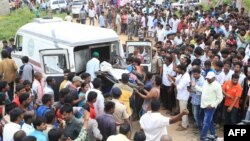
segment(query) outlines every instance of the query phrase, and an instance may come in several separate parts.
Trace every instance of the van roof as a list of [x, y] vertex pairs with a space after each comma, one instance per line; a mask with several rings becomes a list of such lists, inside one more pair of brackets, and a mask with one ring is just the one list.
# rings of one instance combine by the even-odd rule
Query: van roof
[[28, 34], [36, 36], [43, 38], [45, 38], [54, 42], [63, 43], [61, 44], [66, 44], [73, 47], [82, 45], [99, 43], [117, 41], [119, 40], [119, 37], [114, 30], [97, 27], [74, 23], [63, 21], [58, 21], [56, 22], [48, 22], [50, 23], [42, 22], [35, 22], [29, 23], [21, 27], [17, 32], [17, 34], [23, 35], [24, 34]]

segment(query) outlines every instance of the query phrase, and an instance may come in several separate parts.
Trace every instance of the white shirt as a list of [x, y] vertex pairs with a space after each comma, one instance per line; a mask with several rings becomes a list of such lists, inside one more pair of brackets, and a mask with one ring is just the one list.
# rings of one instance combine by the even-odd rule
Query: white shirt
[[148, 20], [147, 25], [149, 28], [150, 30], [152, 26], [153, 28], [153, 23], [154, 17], [152, 16], [148, 16]]
[[162, 5], [163, 1], [164, 0], [156, 0], [155, 3], [155, 4], [160, 5]]
[[168, 76], [166, 75], [175, 76], [176, 74], [174, 70], [173, 72], [173, 63], [172, 63], [168, 66], [165, 64], [163, 64], [163, 74], [162, 81], [165, 86], [171, 86], [171, 82], [168, 80]]
[[177, 99], [180, 100], [188, 101], [190, 93], [189, 92], [187, 89], [188, 86], [190, 86], [190, 82], [191, 82], [189, 73], [187, 72], [182, 75], [178, 75], [176, 78], [176, 82], [177, 94]]
[[116, 24], [121, 24], [121, 18], [120, 14], [117, 14], [116, 17]]
[[216, 108], [218, 104], [220, 104], [223, 99], [222, 88], [220, 84], [219, 84], [216, 80], [210, 84], [209, 84], [206, 80], [202, 87], [200, 87], [196, 85], [196, 87], [195, 87], [197, 91], [201, 91], [202, 92], [201, 99], [201, 108], [206, 108], [210, 105], [215, 108]]
[[195, 44], [195, 49], [197, 47], [201, 47], [204, 51], [205, 47], [205, 43], [203, 41], [202, 44], [197, 45], [199, 44]]
[[182, 37], [180, 37], [180, 38], [176, 36], [174, 39], [174, 43], [177, 45], [181, 45], [183, 42]]
[[[239, 76], [238, 84], [239, 83], [243, 88], [244, 82], [245, 77], [246, 78], [245, 74], [241, 72]], [[231, 77], [231, 79], [232, 79], [232, 78]]]
[[28, 135], [35, 130], [33, 126], [25, 123], [22, 125], [21, 131], [22, 129], [26, 134], [27, 135]]
[[164, 36], [166, 36], [174, 32], [170, 29], [168, 30], [164, 30]]
[[97, 94], [96, 102], [94, 104], [95, 111], [96, 113], [96, 117], [97, 117], [103, 114], [104, 112], [104, 97], [101, 91], [96, 89], [91, 89], [86, 92], [86, 97], [88, 97], [89, 92], [92, 91], [96, 92]]
[[226, 75], [224, 71], [221, 72], [223, 80], [223, 82], [231, 80], [231, 78], [234, 73], [234, 71], [230, 70], [229, 71]]
[[142, 28], [143, 26], [145, 29], [146, 25], [146, 21], [145, 16], [142, 16], [141, 21]]
[[94, 9], [89, 9], [88, 13], [89, 11], [89, 17], [93, 18], [94, 16], [95, 18], [95, 14], [96, 14]]
[[217, 81], [222, 85], [223, 85], [224, 81], [224, 76], [223, 78], [224, 74], [223, 76], [222, 72], [217, 72], [219, 73], [215, 72], [215, 76]]
[[21, 130], [21, 126], [20, 125], [13, 122], [9, 122], [11, 123], [8, 123], [4, 126], [3, 131], [3, 141], [14, 141], [13, 138], [14, 135], [17, 131]]
[[180, 21], [179, 19], [174, 20], [173, 18], [171, 22], [172, 22], [172, 29], [173, 33], [176, 33], [177, 32], [177, 28]]
[[73, 22], [72, 21], [73, 18], [69, 15], [68, 15], [65, 17], [65, 21], [69, 22]]
[[159, 41], [163, 42], [164, 40], [164, 35], [165, 31], [162, 29], [158, 29], [157, 32], [157, 37], [158, 41]]
[[166, 126], [169, 126], [170, 124], [170, 120], [169, 118], [164, 116], [159, 113], [153, 113], [150, 111], [147, 112], [147, 113], [142, 116], [139, 122], [141, 127], [145, 133], [146, 137], [146, 141], [160, 141], [161, 136], [165, 134], [168, 134]]
[[86, 72], [90, 74], [91, 76], [91, 81], [93, 81], [96, 77], [95, 72], [100, 70], [100, 62], [97, 58], [93, 57], [92, 59], [87, 62], [86, 67]]
[[[250, 99], [249, 102], [248, 110], [250, 113]], [[250, 97], [250, 88], [248, 91], [248, 97]]]
[[50, 86], [46, 85], [44, 89], [44, 94], [50, 94], [54, 100], [54, 91]]

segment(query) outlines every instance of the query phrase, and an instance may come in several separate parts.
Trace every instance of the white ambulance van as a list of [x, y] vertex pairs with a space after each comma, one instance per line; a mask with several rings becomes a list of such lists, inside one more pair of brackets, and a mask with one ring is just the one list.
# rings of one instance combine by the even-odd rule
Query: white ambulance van
[[114, 56], [118, 55], [124, 58], [124, 52], [122, 47], [119, 41], [119, 36], [113, 30], [91, 26], [84, 25], [77, 23], [66, 22], [59, 18], [39, 18], [34, 20], [34, 21], [23, 26], [17, 31], [15, 39], [17, 50], [12, 52], [12, 57], [16, 62], [18, 66], [22, 66], [21, 58], [24, 56], [29, 56], [30, 62], [34, 67], [35, 71], [39, 71], [45, 74], [45, 76], [51, 76], [55, 78], [58, 83], [63, 80], [63, 70], [68, 69], [72, 72], [79, 74], [86, 70], [86, 65], [87, 61], [91, 59], [91, 54], [95, 51], [99, 52], [100, 56], [100, 62], [104, 61], [111, 62], [113, 61]]

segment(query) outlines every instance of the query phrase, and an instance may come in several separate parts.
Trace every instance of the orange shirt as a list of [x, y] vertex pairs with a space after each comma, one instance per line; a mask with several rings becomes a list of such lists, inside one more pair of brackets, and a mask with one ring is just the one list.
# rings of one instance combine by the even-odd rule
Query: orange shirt
[[[222, 88], [224, 92], [225, 92], [233, 98], [231, 98], [225, 97], [225, 100], [224, 105], [226, 106], [230, 106], [233, 102], [236, 96], [237, 97], [241, 97], [242, 93], [242, 86], [241, 88], [240, 84], [234, 85], [232, 85], [232, 81], [227, 81], [223, 84]], [[234, 106], [235, 108], [239, 108], [239, 99], [235, 104]]]
[[19, 97], [16, 96], [13, 100], [12, 103], [13, 101], [16, 105], [17, 103], [17, 106], [21, 106], [20, 105]]

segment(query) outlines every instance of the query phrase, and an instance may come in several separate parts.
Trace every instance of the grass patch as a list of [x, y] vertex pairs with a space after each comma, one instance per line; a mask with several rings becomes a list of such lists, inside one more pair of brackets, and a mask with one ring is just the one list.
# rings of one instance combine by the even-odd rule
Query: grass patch
[[250, 0], [245, 0], [244, 2], [246, 6], [247, 10], [250, 10]]
[[[208, 3], [201, 3], [202, 7], [203, 7], [203, 10], [208, 10], [212, 7], [215, 7], [217, 4], [218, 0], [213, 0], [213, 1], [212, 5], [208, 5]], [[222, 0], [222, 4], [224, 4], [231, 5], [231, 0]]]
[[[9, 15], [4, 16], [0, 16], [0, 40], [7, 40], [12, 37], [14, 37], [17, 30], [22, 26], [30, 22], [35, 18], [35, 14], [32, 12], [26, 7], [19, 9], [13, 12]], [[52, 16], [56, 17], [60, 17], [63, 18], [67, 15], [65, 13], [62, 13], [58, 14], [52, 14]], [[42, 11], [39, 12], [41, 18], [47, 15], [46, 12]]]

